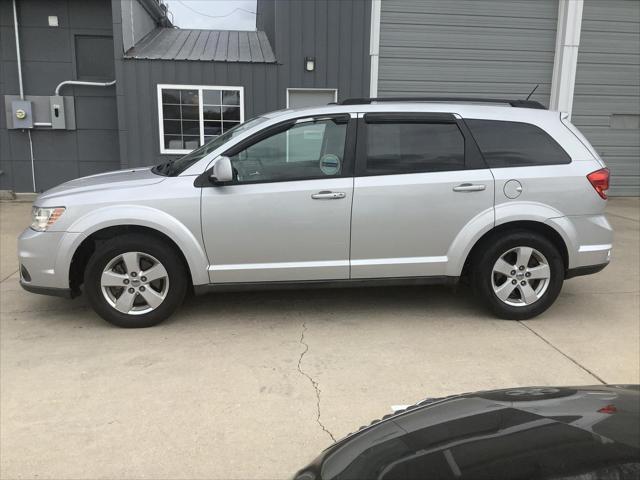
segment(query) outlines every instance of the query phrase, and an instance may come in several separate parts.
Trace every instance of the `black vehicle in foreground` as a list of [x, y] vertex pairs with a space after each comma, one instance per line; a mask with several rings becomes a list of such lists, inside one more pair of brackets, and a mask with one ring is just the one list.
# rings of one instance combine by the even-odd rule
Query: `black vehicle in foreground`
[[439, 399], [428, 399], [406, 409], [378, 420], [330, 446], [311, 464], [296, 474], [295, 480], [344, 480], [377, 479], [381, 480], [434, 479], [500, 479], [607, 480], [640, 479], [640, 385], [611, 385], [578, 387], [532, 387], [471, 393]]

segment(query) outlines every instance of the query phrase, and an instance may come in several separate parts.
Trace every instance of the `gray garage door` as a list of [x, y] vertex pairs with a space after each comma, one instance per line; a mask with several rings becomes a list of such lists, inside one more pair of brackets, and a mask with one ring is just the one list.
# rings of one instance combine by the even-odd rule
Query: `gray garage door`
[[454, 1], [432, 0], [381, 0], [380, 53], [378, 95], [464, 95], [524, 98], [537, 83], [541, 84], [533, 98], [548, 106], [553, 66], [557, 21], [558, 5], [557, 0], [458, 0]]
[[587, 137], [607, 163], [612, 172], [612, 186], [610, 191], [611, 195], [640, 195], [640, 2], [636, 0], [586, 0], [584, 6], [572, 120]]

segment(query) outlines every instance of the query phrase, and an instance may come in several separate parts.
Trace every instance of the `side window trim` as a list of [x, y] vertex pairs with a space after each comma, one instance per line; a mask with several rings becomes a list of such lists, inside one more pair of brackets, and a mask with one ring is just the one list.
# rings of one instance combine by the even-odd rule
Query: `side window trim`
[[[457, 115], [452, 113], [428, 112], [375, 112], [366, 114], [358, 119], [357, 134], [357, 144], [355, 158], [355, 177], [409, 174], [417, 173], [371, 173], [366, 171], [367, 153], [367, 124], [378, 123], [436, 123], [441, 124], [456, 123], [464, 139], [464, 169], [453, 169], [448, 171], [458, 171], [484, 169], [488, 168], [475, 141], [469, 129], [461, 118]], [[439, 173], [447, 170], [435, 172], [419, 172], [422, 173]]]
[[[260, 184], [267, 183], [280, 183], [296, 181], [313, 180], [336, 178], [344, 178], [353, 177], [355, 151], [356, 149], [356, 137], [357, 119], [348, 114], [308, 116], [291, 119], [269, 126], [249, 137], [243, 140], [221, 154], [223, 156], [232, 157], [261, 141], [291, 128], [300, 120], [314, 119], [315, 120], [323, 120], [334, 119], [347, 124], [344, 157], [342, 167], [341, 175], [309, 178], [293, 178], [273, 180], [263, 180], [239, 182], [235, 181], [225, 184], [235, 186]], [[214, 167], [210, 167], [198, 177], [194, 183], [195, 187], [214, 187], [207, 180]]]

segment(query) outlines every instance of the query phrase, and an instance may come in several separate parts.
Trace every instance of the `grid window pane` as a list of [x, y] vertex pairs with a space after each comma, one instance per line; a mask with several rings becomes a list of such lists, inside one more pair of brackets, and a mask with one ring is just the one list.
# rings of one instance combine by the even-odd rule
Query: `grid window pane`
[[176, 89], [162, 89], [162, 100], [163, 104], [180, 104], [180, 91]]
[[223, 123], [223, 133], [233, 128], [239, 124], [239, 122], [235, 122], [225, 121], [221, 123]]
[[184, 120], [199, 120], [199, 107], [197, 106], [190, 106], [182, 105], [181, 108], [181, 114], [182, 112], [181, 119]]
[[164, 123], [164, 131], [165, 135], [179, 135], [182, 133], [181, 130], [181, 122], [178, 120], [165, 120]]
[[217, 122], [205, 121], [204, 124], [204, 134], [207, 135], [214, 135], [216, 136], [221, 134], [222, 132], [222, 124], [221, 122]]
[[184, 135], [186, 136], [183, 136], [184, 147], [183, 148], [187, 150], [192, 150], [199, 147], [200, 145], [200, 140], [199, 136], [190, 136]]
[[181, 119], [180, 106], [178, 105], [163, 105], [163, 118], [166, 120], [170, 119], [179, 120]]
[[224, 106], [226, 107], [222, 107], [222, 116], [223, 120], [240, 121], [240, 108], [238, 107], [230, 107]]
[[200, 126], [198, 121], [183, 121], [182, 124], [182, 134], [185, 135], [192, 135], [199, 136], [200, 134]]
[[167, 149], [174, 149], [178, 150], [183, 149], [182, 138], [180, 135], [174, 136], [176, 135], [164, 135], [164, 148]]
[[199, 105], [199, 94], [197, 90], [181, 90], [181, 104], [186, 105]]
[[222, 92], [222, 105], [240, 105], [240, 92], [235, 90], [226, 90]]
[[222, 119], [221, 114], [221, 106], [217, 106], [203, 105], [203, 116], [204, 120], [218, 120], [218, 121]]
[[203, 90], [203, 104], [212, 105], [221, 105], [221, 90]]

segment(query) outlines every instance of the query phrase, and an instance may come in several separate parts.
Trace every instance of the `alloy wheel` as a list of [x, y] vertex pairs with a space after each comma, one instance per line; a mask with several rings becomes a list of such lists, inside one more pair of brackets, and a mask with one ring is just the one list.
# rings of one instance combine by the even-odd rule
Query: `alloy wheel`
[[166, 269], [159, 260], [148, 254], [140, 252], [127, 252], [118, 255], [107, 263], [101, 276], [100, 283], [102, 293], [108, 304], [121, 313], [132, 315], [140, 315], [148, 313], [156, 309], [166, 298], [169, 288], [169, 276]]
[[516, 307], [523, 307], [533, 304], [543, 296], [549, 285], [551, 277], [551, 272], [549, 264], [545, 256], [533, 247], [520, 246], [511, 249], [501, 255], [495, 263], [491, 273], [492, 288], [496, 296], [505, 304]]

